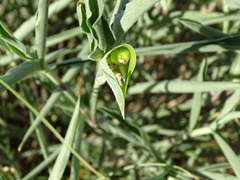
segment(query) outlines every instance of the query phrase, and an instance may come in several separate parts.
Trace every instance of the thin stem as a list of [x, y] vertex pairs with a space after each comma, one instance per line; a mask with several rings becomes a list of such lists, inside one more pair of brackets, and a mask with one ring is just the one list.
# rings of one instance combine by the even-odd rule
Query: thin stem
[[49, 1], [47, 0], [39, 0], [38, 9], [36, 19], [35, 30], [36, 34], [36, 38], [37, 54], [38, 58], [42, 61], [42, 65], [44, 65], [45, 52], [46, 46], [47, 29], [47, 25], [48, 11]]

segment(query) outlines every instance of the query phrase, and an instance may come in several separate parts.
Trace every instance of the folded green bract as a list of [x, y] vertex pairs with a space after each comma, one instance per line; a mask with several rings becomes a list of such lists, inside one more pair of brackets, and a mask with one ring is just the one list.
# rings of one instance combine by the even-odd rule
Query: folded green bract
[[132, 46], [125, 44], [117, 46], [119, 37], [115, 37], [111, 24], [107, 20], [107, 19], [104, 15], [104, 3], [100, 0], [87, 0], [79, 2], [77, 8], [79, 20], [80, 28], [87, 34], [90, 44], [90, 54], [89, 58], [96, 61], [99, 61], [100, 66], [99, 67], [96, 80], [99, 85], [102, 85], [106, 80], [113, 92], [123, 117], [124, 119], [125, 113], [125, 97], [128, 84], [132, 73], [135, 67], [136, 63], [136, 55], [134, 50]]
[[100, 67], [105, 77], [113, 92], [123, 117], [125, 116], [125, 99], [124, 97], [126, 94], [127, 87], [131, 76], [134, 70], [136, 63], [136, 55], [134, 50], [132, 46], [125, 44], [120, 46], [116, 47], [107, 53], [105, 55], [101, 61], [100, 62]]

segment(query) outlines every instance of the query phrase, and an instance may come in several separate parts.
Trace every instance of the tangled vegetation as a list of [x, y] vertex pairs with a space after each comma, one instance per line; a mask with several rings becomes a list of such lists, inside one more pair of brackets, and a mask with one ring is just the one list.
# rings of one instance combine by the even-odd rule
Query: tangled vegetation
[[240, 27], [240, 4], [238, 0], [186, 0], [182, 1], [164, 0], [83, 0], [41, 0], [37, 1], [19, 0], [2, 0], [0, 4], [0, 144], [0, 180], [56, 180], [60, 179], [81, 180], [94, 180], [98, 179], [115, 180], [206, 180], [240, 180], [239, 142], [240, 136], [240, 112], [239, 108], [240, 92], [240, 37], [239, 33]]

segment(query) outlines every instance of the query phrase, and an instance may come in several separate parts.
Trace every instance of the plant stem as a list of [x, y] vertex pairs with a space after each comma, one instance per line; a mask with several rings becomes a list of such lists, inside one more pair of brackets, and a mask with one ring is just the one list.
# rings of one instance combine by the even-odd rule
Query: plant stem
[[41, 61], [43, 66], [44, 64], [45, 52], [46, 46], [47, 28], [48, 9], [49, 1], [47, 0], [39, 0], [38, 9], [36, 19], [35, 30], [36, 34], [36, 38], [37, 54], [38, 57]]

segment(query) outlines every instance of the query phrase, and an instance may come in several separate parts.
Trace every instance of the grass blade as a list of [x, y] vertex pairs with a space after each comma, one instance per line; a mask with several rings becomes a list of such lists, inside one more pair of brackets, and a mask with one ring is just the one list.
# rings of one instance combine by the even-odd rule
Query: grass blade
[[162, 93], [160, 92], [167, 93], [186, 93], [203, 92], [220, 91], [231, 90], [235, 90], [240, 88], [240, 84], [239, 83], [227, 82], [213, 82], [209, 81], [201, 82], [188, 81], [164, 80], [166, 81], [162, 81], [156, 82], [157, 81], [149, 82], [138, 83], [129, 88], [128, 94], [133, 95], [133, 94], [150, 93]]
[[225, 156], [229, 162], [233, 170], [238, 178], [239, 180], [240, 178], [240, 170], [239, 172], [240, 166], [240, 162], [237, 155], [236, 155], [232, 149], [225, 141], [220, 135], [215, 132], [216, 133], [213, 133], [215, 139], [222, 150]]
[[[27, 61], [19, 65], [14, 68], [9, 70], [5, 75], [0, 77], [2, 80], [6, 82], [10, 85], [11, 85], [32, 74], [42, 70], [42, 67], [39, 60], [34, 60], [32, 61]], [[4, 86], [0, 84], [0, 93], [4, 91], [5, 89], [5, 87]]]
[[[192, 107], [190, 113], [189, 128], [189, 132], [191, 132], [194, 128], [196, 125], [198, 121], [201, 109], [202, 103], [201, 98], [202, 100], [202, 93], [200, 92], [196, 92], [195, 94], [194, 92]], [[201, 82], [204, 80], [204, 77], [207, 65], [207, 60], [205, 57], [202, 62], [200, 68], [197, 79], [200, 83]]]
[[217, 38], [226, 37], [227, 35], [218, 30], [215, 29], [207, 26], [202, 25], [202, 24], [192, 20], [188, 19], [179, 19], [179, 22], [185, 26], [196, 32], [201, 34], [209, 38], [213, 39]]
[[[69, 158], [70, 152], [70, 151], [66, 146], [62, 145], [62, 146], [56, 161], [55, 162], [53, 169], [50, 175], [49, 180], [61, 179], [67, 164]], [[69, 125], [64, 141], [70, 145], [72, 145], [76, 130], [78, 126], [77, 125], [79, 121], [80, 103], [80, 97], [79, 97], [74, 110], [74, 111]]]

